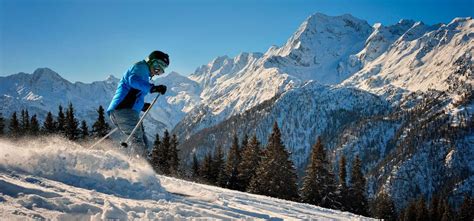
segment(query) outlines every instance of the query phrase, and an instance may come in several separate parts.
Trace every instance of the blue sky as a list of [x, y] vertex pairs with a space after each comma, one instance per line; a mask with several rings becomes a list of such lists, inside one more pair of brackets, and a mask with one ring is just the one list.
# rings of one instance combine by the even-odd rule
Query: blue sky
[[243, 0], [239, 1], [223, 0], [188, 1], [182, 0], [150, 1], [136, 0], [0, 0], [0, 77], [21, 72], [31, 73], [38, 67], [48, 67], [54, 70], [70, 81], [90, 82], [104, 79], [111, 74], [120, 77], [130, 65], [148, 55], [152, 50], [159, 49], [170, 54], [171, 64], [167, 71], [176, 71], [184, 75], [192, 73], [198, 66], [206, 64], [217, 56], [226, 55], [233, 57], [242, 52], [264, 52], [272, 45], [281, 46], [307, 17], [317, 12], [332, 15], [351, 14], [372, 24], [378, 22], [388, 25], [394, 24], [403, 18], [424, 22], [428, 24], [447, 23], [456, 17], [474, 16], [474, 0], [415, 1], [399, 0], [275, 0]]

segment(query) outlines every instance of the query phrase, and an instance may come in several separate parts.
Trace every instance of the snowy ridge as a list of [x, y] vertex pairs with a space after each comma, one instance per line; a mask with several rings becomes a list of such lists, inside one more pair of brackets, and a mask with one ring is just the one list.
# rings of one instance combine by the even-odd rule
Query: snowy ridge
[[97, 115], [95, 110], [101, 105], [107, 107], [115, 90], [119, 80], [111, 76], [105, 81], [94, 82], [89, 84], [85, 84], [80, 82], [72, 83], [64, 79], [57, 73], [47, 68], [39, 68], [32, 74], [21, 73], [5, 77], [0, 77], [0, 101], [2, 104], [0, 110], [5, 117], [9, 117], [14, 111], [19, 111], [22, 109], [29, 109], [30, 115], [37, 114], [39, 119], [44, 119], [48, 111], [57, 114], [60, 103], [66, 109], [69, 102], [73, 103], [76, 110], [76, 116], [89, 122], [93, 120]]
[[400, 22], [394, 25], [386, 27], [381, 24], [382, 23], [377, 23], [373, 25], [374, 30], [370, 36], [367, 39], [365, 43], [365, 48], [360, 52], [357, 55], [358, 58], [365, 63], [372, 61], [385, 52], [392, 43], [398, 39], [401, 35], [405, 34], [408, 29], [412, 28], [415, 22], [411, 20], [401, 20]]
[[[196, 106], [197, 106], [202, 102], [200, 96], [202, 89], [199, 84], [183, 76], [176, 72], [172, 72], [162, 77], [156, 78], [154, 80], [154, 84], [158, 85], [162, 84], [167, 86], [167, 91], [165, 95], [161, 95], [154, 107], [149, 114], [144, 122], [145, 130], [150, 140], [154, 139], [156, 133], [162, 134], [165, 129], [171, 130], [184, 116]], [[150, 102], [158, 95], [152, 94], [146, 97], [146, 102]]]
[[[0, 217], [10, 220], [38, 219], [77, 220], [97, 220], [118, 219], [122, 220], [171, 219], [244, 219], [248, 220], [291, 219], [306, 220], [310, 219], [333, 220], [370, 220], [370, 219], [345, 212], [326, 209], [310, 205], [239, 192], [156, 175], [147, 164], [138, 160], [131, 160], [123, 154], [104, 145], [99, 150], [89, 150], [59, 138], [50, 138], [41, 140], [23, 141], [21, 147], [16, 143], [0, 140]], [[12, 154], [19, 157], [12, 158]]]
[[267, 60], [264, 65], [268, 68], [273, 67], [279, 67], [283, 72], [302, 80], [314, 80], [326, 84], [335, 84], [347, 78], [351, 73], [345, 71], [340, 67], [349, 57], [349, 56], [358, 52], [364, 48], [364, 42], [373, 30], [367, 22], [356, 18], [347, 14], [340, 16], [328, 16], [320, 13], [316, 13], [308, 18], [291, 37], [285, 45], [280, 48], [271, 48], [266, 54]]
[[[392, 91], [402, 91], [406, 94], [411, 92], [420, 91], [425, 91], [432, 89], [447, 91], [450, 85], [447, 80], [452, 74], [457, 67], [454, 61], [464, 56], [472, 62], [473, 60], [472, 56], [474, 48], [474, 20], [471, 18], [456, 18], [451, 23], [442, 25], [438, 28], [433, 30], [433, 27], [427, 27], [421, 23], [416, 23], [389, 47], [387, 51], [382, 54], [376, 59], [341, 84], [344, 86], [352, 86], [385, 96], [393, 96]], [[464, 79], [471, 82], [473, 79]]]

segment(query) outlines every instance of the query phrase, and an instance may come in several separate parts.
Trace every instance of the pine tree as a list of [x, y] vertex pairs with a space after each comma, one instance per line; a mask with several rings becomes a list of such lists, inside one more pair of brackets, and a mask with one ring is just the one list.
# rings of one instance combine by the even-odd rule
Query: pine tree
[[5, 121], [3, 117], [2, 113], [0, 113], [0, 137], [3, 137], [5, 134], [4, 130], [5, 126]]
[[447, 204], [446, 203], [444, 199], [443, 198], [439, 198], [437, 210], [438, 216], [439, 214], [439, 219], [437, 220], [441, 221], [446, 208], [445, 208]]
[[170, 167], [169, 162], [170, 156], [171, 140], [168, 130], [165, 130], [163, 138], [160, 145], [159, 150], [158, 162], [159, 168], [162, 174], [167, 175], [171, 174], [170, 173]]
[[21, 131], [20, 124], [17, 117], [17, 113], [15, 112], [14, 111], [10, 120], [9, 127], [9, 136], [13, 138], [17, 138], [21, 135]]
[[435, 194], [434, 196], [433, 194], [431, 201], [429, 210], [430, 214], [430, 220], [435, 221], [440, 221], [441, 218], [438, 212], [439, 210], [439, 200], [440, 202], [439, 196]]
[[250, 182], [249, 191], [253, 193], [259, 194], [290, 200], [298, 200], [297, 177], [293, 163], [290, 159], [290, 153], [285, 148], [281, 140], [281, 134], [276, 121], [273, 126], [273, 130], [269, 138], [264, 155], [254, 177]]
[[367, 199], [365, 195], [365, 189], [366, 181], [362, 172], [362, 164], [361, 160], [357, 154], [352, 165], [351, 176], [349, 188], [350, 190], [349, 192], [352, 203], [351, 202], [351, 207], [349, 211], [357, 214], [367, 216], [368, 214], [367, 210], [368, 204]]
[[63, 112], [63, 108], [60, 104], [59, 107], [59, 108], [57, 120], [57, 126], [56, 128], [58, 133], [64, 135], [65, 133], [66, 118]]
[[176, 135], [174, 133], [173, 135], [170, 142], [169, 159], [169, 163], [168, 161], [169, 166], [170, 174], [175, 176], [179, 176], [180, 175], [179, 168], [179, 160], [180, 162], [178, 155], [179, 150], [177, 148], [178, 144], [178, 140]]
[[395, 221], [397, 217], [396, 216], [396, 211], [394, 203], [390, 196], [387, 194], [382, 192], [378, 195], [374, 201], [374, 205], [373, 212], [372, 216], [376, 218], [381, 219], [388, 221]]
[[344, 211], [348, 210], [350, 207], [350, 202], [348, 198], [348, 191], [349, 191], [346, 183], [347, 177], [346, 163], [346, 159], [344, 155], [341, 155], [341, 157], [339, 163], [339, 170], [338, 177], [339, 181], [336, 192], [337, 194], [337, 201], [339, 205], [339, 208], [335, 208]]
[[459, 213], [459, 221], [470, 221], [474, 220], [474, 202], [472, 198], [467, 194], [464, 197], [463, 202], [461, 205]]
[[244, 136], [242, 140], [242, 142], [240, 148], [242, 151], [248, 144], [248, 139], [249, 141], [248, 134], [244, 134]]
[[255, 175], [261, 159], [261, 154], [260, 143], [257, 139], [256, 135], [254, 134], [250, 141], [247, 145], [243, 147], [242, 154], [242, 159], [239, 165], [239, 170], [238, 179], [241, 181], [243, 190], [247, 190], [251, 180]]
[[98, 116], [97, 120], [94, 123], [92, 127], [92, 134], [94, 137], [98, 137], [100, 138], [106, 135], [110, 132], [110, 128], [109, 124], [105, 121], [104, 110], [105, 109], [101, 106], [100, 105], [97, 111], [98, 115]]
[[417, 199], [416, 206], [416, 221], [428, 221], [430, 220], [429, 216], [429, 212], [426, 206], [426, 203], [424, 197], [420, 197], [418, 201]]
[[339, 185], [345, 188], [347, 188], [346, 180], [347, 178], [346, 161], [346, 157], [343, 155], [342, 154], [339, 163], [339, 177], [338, 175], [339, 181]]
[[37, 136], [39, 134], [40, 128], [39, 123], [37, 119], [37, 115], [36, 114], [32, 116], [29, 124], [29, 134], [33, 136]]
[[161, 143], [159, 134], [156, 134], [155, 139], [151, 153], [150, 164], [155, 171], [157, 173], [161, 173], [160, 168], [159, 162], [160, 158], [160, 154]]
[[225, 175], [225, 171], [224, 168], [225, 164], [223, 148], [219, 145], [214, 153], [213, 158], [213, 162], [214, 164], [212, 168], [213, 172], [212, 173], [212, 181], [218, 186], [224, 187], [226, 179], [224, 179]]
[[237, 136], [238, 135], [234, 134], [233, 142], [231, 147], [229, 150], [225, 166], [225, 174], [226, 178], [227, 178], [225, 187], [236, 190], [241, 190], [241, 184], [238, 178], [238, 172], [239, 174], [238, 167], [239, 166], [241, 159], [240, 150]]
[[20, 134], [23, 135], [28, 135], [30, 131], [30, 120], [28, 110], [22, 110], [21, 113], [21, 117]]
[[43, 133], [48, 134], [52, 134], [57, 130], [56, 125], [56, 123], [54, 121], [53, 116], [51, 112], [48, 112], [45, 121], [44, 121], [42, 129]]
[[411, 201], [405, 210], [404, 213], [404, 221], [414, 221], [416, 220], [416, 216], [417, 210], [416, 212], [417, 206], [416, 201]]
[[191, 175], [192, 179], [196, 181], [200, 176], [199, 171], [200, 171], [199, 162], [197, 159], [196, 153], [193, 153], [192, 169], [192, 173]]
[[212, 173], [213, 171], [212, 167], [213, 165], [213, 161], [212, 156], [210, 152], [208, 152], [205, 156], [200, 167], [200, 171], [199, 173], [204, 181], [205, 182], [211, 184], [212, 184], [212, 179], [213, 175]]
[[87, 124], [85, 120], [84, 119], [81, 123], [80, 134], [80, 139], [83, 140], [87, 140], [89, 137], [89, 130]]
[[447, 221], [454, 220], [453, 213], [452, 209], [449, 204], [446, 200], [443, 200], [442, 204], [441, 205], [442, 207], [441, 212], [442, 210], [441, 217], [441, 221]]
[[313, 146], [310, 161], [306, 170], [306, 175], [303, 179], [303, 184], [301, 190], [301, 198], [302, 202], [328, 208], [337, 208], [336, 196], [335, 191], [336, 187], [334, 177], [334, 175], [331, 170], [329, 162], [328, 162], [325, 150], [320, 138], [318, 137], [316, 144]]
[[75, 118], [74, 113], [74, 109], [72, 103], [69, 103], [68, 110], [67, 108], [66, 114], [66, 118], [64, 130], [65, 132], [65, 136], [70, 140], [77, 140], [79, 136], [80, 133], [78, 120]]

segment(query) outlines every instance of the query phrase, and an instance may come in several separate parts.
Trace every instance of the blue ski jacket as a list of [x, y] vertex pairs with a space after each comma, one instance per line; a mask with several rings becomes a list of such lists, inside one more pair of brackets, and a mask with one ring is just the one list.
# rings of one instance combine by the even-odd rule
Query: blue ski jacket
[[107, 110], [107, 114], [111, 115], [110, 114], [111, 111], [118, 109], [134, 109], [137, 113], [141, 111], [144, 105], [144, 100], [145, 96], [149, 93], [152, 86], [154, 86], [150, 82], [150, 72], [149, 67], [144, 60], [139, 62], [138, 62], [129, 69], [123, 76], [119, 83], [115, 94]]

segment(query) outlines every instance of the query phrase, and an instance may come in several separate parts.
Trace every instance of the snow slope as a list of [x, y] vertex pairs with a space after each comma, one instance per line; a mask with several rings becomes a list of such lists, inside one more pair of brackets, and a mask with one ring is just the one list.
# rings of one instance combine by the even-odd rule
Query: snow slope
[[14, 143], [0, 139], [0, 214], [2, 219], [15, 220], [36, 219], [73, 220], [173, 220], [210, 219], [229, 220], [233, 219], [258, 220], [368, 220], [370, 219], [344, 212], [326, 209], [310, 205], [229, 190], [156, 175], [146, 163], [136, 159], [130, 159], [122, 153], [111, 148], [106, 144], [99, 149], [91, 150], [58, 138], [51, 138]]

